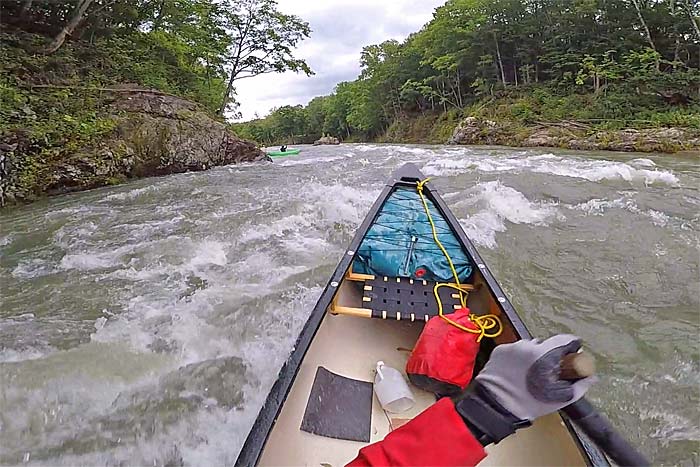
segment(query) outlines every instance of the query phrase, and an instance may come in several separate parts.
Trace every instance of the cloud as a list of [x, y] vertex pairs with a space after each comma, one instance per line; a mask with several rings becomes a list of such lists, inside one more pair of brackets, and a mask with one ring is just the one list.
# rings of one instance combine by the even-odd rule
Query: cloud
[[[291, 74], [287, 76], [282, 75], [277, 78], [277, 82], [284, 86], [277, 86], [265, 93], [265, 97], [269, 99], [281, 99], [281, 100], [297, 98], [303, 98], [310, 95], [313, 97], [320, 95], [327, 94], [329, 89], [332, 90], [337, 83], [348, 79], [347, 76], [355, 73], [354, 68], [349, 73], [345, 71], [331, 72], [320, 76], [309, 78], [304, 75], [297, 75]], [[273, 81], [276, 78], [272, 77]]]
[[304, 58], [316, 74], [310, 77], [293, 73], [273, 74], [242, 80], [236, 88], [244, 120], [253, 118], [256, 113], [263, 117], [275, 106], [305, 104], [315, 96], [329, 94], [338, 82], [354, 80], [360, 72], [360, 54], [363, 47], [390, 39], [402, 40], [410, 34], [417, 31], [431, 19], [434, 9], [444, 3], [444, 0], [337, 0], [331, 1], [279, 0], [279, 9], [288, 14], [294, 14], [309, 22], [313, 33], [295, 51], [296, 56]]

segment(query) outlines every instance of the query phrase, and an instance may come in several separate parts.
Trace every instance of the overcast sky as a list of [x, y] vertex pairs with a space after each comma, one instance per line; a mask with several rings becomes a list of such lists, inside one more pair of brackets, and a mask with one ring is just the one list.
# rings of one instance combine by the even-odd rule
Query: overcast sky
[[430, 19], [435, 8], [443, 4], [446, 0], [278, 0], [280, 10], [289, 14], [295, 14], [311, 24], [312, 34], [297, 49], [296, 56], [305, 59], [315, 73], [312, 77], [296, 73], [271, 74], [243, 80], [236, 87], [244, 121], [253, 118], [256, 112], [261, 117], [269, 113], [270, 109], [284, 105], [305, 104], [315, 96], [329, 94], [338, 82], [355, 79], [360, 72], [359, 59], [363, 46], [379, 43], [389, 39], [402, 40], [411, 33], [417, 31]]

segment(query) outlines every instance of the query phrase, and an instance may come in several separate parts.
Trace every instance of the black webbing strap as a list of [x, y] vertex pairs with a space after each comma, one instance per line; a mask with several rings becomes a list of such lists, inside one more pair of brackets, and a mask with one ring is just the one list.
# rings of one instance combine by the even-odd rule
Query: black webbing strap
[[[383, 277], [375, 277], [374, 279], [364, 281], [363, 307], [371, 309], [373, 318], [417, 321], [426, 321], [431, 317], [436, 316], [438, 308], [434, 293], [435, 282], [418, 279]], [[461, 306], [456, 290], [446, 287], [438, 290], [445, 314], [452, 313]]]
[[531, 425], [531, 421], [517, 419], [499, 404], [492, 395], [476, 382], [468, 391], [465, 397], [455, 404], [456, 410], [462, 417], [468, 427], [483, 446], [493, 443], [496, 444], [508, 436], [514, 433], [517, 429]]

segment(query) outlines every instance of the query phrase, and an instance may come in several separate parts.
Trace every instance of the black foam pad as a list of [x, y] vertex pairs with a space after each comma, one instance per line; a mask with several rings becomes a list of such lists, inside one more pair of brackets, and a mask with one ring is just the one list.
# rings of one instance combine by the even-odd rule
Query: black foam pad
[[371, 415], [373, 383], [356, 380], [335, 374], [322, 367], [318, 367], [309, 397], [300, 429], [307, 432], [332, 438], [354, 441], [370, 442]]

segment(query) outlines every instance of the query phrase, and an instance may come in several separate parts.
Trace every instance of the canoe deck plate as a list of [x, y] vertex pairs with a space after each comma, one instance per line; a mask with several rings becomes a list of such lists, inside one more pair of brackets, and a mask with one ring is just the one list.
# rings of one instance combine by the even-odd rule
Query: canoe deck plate
[[372, 399], [373, 383], [356, 380], [335, 374], [323, 367], [318, 366], [317, 370], [302, 421], [300, 429], [310, 433], [327, 437], [352, 441], [369, 442], [370, 438]]

